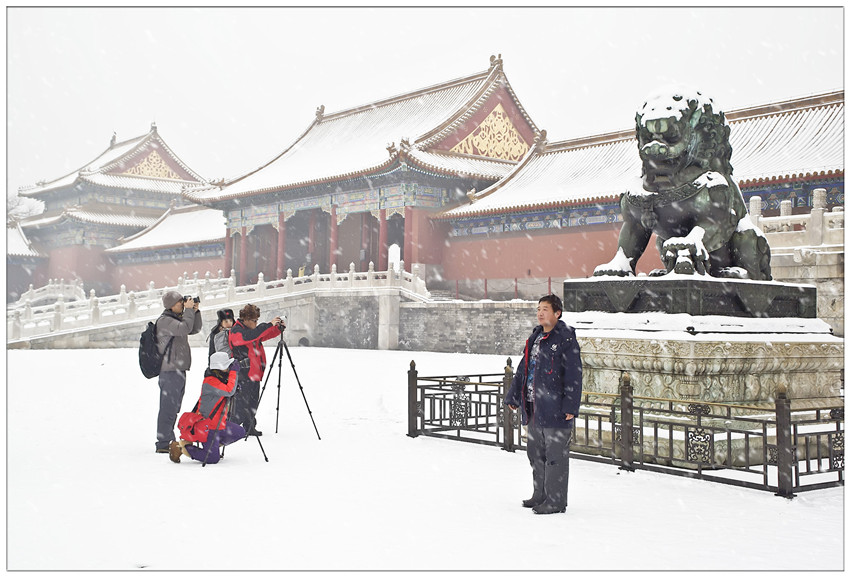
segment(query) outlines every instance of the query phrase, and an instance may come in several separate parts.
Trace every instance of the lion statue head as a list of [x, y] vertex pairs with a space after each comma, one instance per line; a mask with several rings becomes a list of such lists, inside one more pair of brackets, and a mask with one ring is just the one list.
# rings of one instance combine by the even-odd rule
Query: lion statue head
[[645, 190], [658, 192], [677, 187], [709, 170], [731, 176], [732, 168], [730, 161], [732, 151], [729, 142], [730, 129], [725, 123], [725, 117], [722, 111], [715, 112], [715, 105], [712, 99], [703, 95], [700, 91], [680, 87], [664, 88], [648, 97], [636, 114], [636, 130], [640, 156], [643, 167], [642, 174]]

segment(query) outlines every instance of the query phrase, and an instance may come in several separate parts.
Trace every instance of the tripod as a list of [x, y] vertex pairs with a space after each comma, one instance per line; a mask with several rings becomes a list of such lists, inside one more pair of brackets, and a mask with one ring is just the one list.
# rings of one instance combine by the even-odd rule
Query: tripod
[[[256, 437], [265, 461], [270, 462], [264, 450], [264, 448], [259, 438], [260, 437]], [[230, 414], [230, 410], [232, 406], [233, 400], [231, 396], [228, 400], [226, 405], [228, 414]], [[226, 445], [222, 445], [221, 450], [221, 457], [223, 460], [225, 451]], [[206, 466], [205, 465], [210, 452], [207, 452], [204, 459], [202, 466]], [[210, 434], [219, 435], [219, 429], [215, 428], [217, 429]], [[245, 440], [247, 440], [248, 435], [246, 434]], [[223, 416], [224, 411], [222, 411]], [[221, 415], [220, 418], [221, 421]]]
[[278, 371], [276, 422], [275, 432], [278, 433], [278, 428], [280, 400], [282, 361], [282, 350], [285, 350], [288, 357], [297, 383], [300, 390], [313, 425], [319, 440], [321, 440], [317, 427], [305, 395], [303, 387], [300, 382], [295, 366], [288, 348], [283, 338], [282, 332], [270, 365], [270, 369], [267, 375], [260, 394], [258, 404], [262, 399], [265, 388], [274, 366], [275, 361], [277, 361]]

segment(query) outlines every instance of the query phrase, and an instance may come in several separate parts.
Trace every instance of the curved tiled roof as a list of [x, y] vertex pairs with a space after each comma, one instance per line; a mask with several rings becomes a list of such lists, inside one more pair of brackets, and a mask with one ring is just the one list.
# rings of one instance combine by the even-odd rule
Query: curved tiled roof
[[21, 221], [22, 228], [39, 228], [49, 225], [55, 225], [65, 220], [74, 221], [82, 223], [101, 224], [120, 227], [139, 228], [146, 228], [157, 221], [157, 217], [149, 216], [143, 216], [127, 213], [117, 213], [106, 210], [100, 211], [96, 209], [72, 207], [63, 209], [59, 214], [42, 215]]
[[[227, 181], [216, 187], [190, 187], [185, 191], [186, 197], [199, 202], [210, 202], [287, 189], [335, 180], [342, 180], [379, 172], [399, 161], [399, 148], [411, 158], [435, 169], [451, 173], [455, 170], [487, 178], [497, 178], [505, 174], [501, 163], [474, 159], [459, 160], [423, 151], [422, 139], [432, 143], [464, 119], [478, 110], [495, 87], [507, 85], [499, 60], [487, 71], [370, 104], [326, 115], [320, 109], [315, 120], [294, 144], [268, 163], [250, 173]], [[517, 101], [518, 109], [527, 117]]]
[[479, 178], [492, 180], [501, 179], [517, 166], [515, 162], [505, 161], [499, 161], [491, 159], [451, 154], [447, 154], [415, 149], [410, 149], [407, 153], [408, 160], [424, 168], [466, 178]]
[[226, 221], [223, 211], [200, 206], [195, 205], [187, 207], [172, 208], [153, 224], [144, 230], [124, 240], [119, 246], [105, 250], [110, 253], [123, 253], [136, 251], [204, 243], [223, 242], [226, 234]]
[[35, 257], [42, 258], [48, 258], [34, 248], [24, 233], [19, 223], [16, 223], [12, 226], [7, 226], [7, 244], [6, 248], [7, 256]]
[[[534, 150], [502, 180], [476, 195], [475, 201], [446, 211], [436, 218], [447, 219], [528, 209], [577, 204], [615, 198], [621, 193], [640, 186], [641, 165], [633, 130], [580, 139], [552, 143], [542, 152]], [[843, 91], [728, 113], [732, 154], [733, 176], [742, 186], [753, 185], [760, 182], [843, 173], [844, 111]]]
[[[78, 181], [87, 181], [96, 184], [141, 190], [148, 190], [170, 194], [179, 195], [183, 186], [189, 184], [205, 183], [205, 180], [194, 172], [177, 157], [159, 135], [154, 124], [150, 132], [142, 136], [111, 144], [109, 148], [81, 168], [57, 179], [47, 182], [40, 182], [35, 185], [19, 188], [19, 195], [29, 197], [36, 196], [72, 185]], [[124, 164], [130, 163], [138, 156], [149, 152], [151, 148], [164, 150], [186, 173], [196, 180], [170, 180], [107, 174], [108, 171], [119, 168]]]

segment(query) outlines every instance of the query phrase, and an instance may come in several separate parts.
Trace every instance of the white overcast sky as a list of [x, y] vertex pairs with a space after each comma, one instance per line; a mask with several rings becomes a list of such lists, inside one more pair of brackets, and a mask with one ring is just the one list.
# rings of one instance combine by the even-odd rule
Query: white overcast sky
[[7, 192], [14, 195], [19, 186], [57, 178], [80, 167], [105, 150], [114, 131], [120, 141], [147, 133], [154, 120], [163, 138], [192, 169], [209, 179], [230, 177], [258, 166], [293, 142], [310, 123], [319, 104], [329, 113], [487, 70], [490, 54], [501, 54], [508, 79], [533, 120], [554, 141], [631, 128], [635, 111], [648, 93], [671, 83], [687, 84], [709, 94], [723, 111], [844, 88], [843, 6], [824, 7], [676, 8], [471, 7], [457, 8], [144, 8], [7, 8]]

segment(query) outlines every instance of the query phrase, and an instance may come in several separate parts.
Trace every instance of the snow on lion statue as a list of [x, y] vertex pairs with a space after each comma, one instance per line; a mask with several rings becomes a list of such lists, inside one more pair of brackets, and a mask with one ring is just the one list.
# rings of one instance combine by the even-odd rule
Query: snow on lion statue
[[619, 236], [617, 254], [611, 262], [595, 267], [594, 276], [632, 276], [653, 232], [657, 235], [657, 247], [666, 269], [653, 270], [649, 276], [659, 276], [669, 273], [710, 275], [716, 277], [762, 280], [771, 280], [769, 245], [762, 232], [751, 223], [742, 194], [732, 177], [730, 134], [723, 112], [713, 110], [713, 100], [694, 90], [676, 88], [662, 90], [649, 98], [636, 114], [636, 128], [640, 157], [642, 161], [642, 185], [624, 193], [620, 200], [623, 223]]

